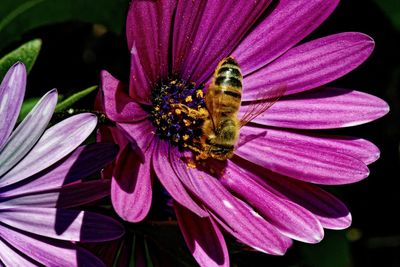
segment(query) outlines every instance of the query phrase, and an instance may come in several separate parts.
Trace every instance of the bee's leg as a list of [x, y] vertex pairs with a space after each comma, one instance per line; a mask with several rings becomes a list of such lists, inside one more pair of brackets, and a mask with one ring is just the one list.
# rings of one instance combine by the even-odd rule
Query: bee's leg
[[196, 160], [204, 160], [208, 158], [209, 156], [207, 152], [210, 149], [208, 149], [204, 147], [203, 148], [199, 148], [195, 146], [191, 145], [187, 145], [188, 148], [197, 153], [196, 158]]
[[202, 108], [198, 110], [191, 108], [184, 104], [171, 104], [171, 107], [175, 108], [175, 112], [180, 112], [184, 113], [190, 117], [196, 119], [206, 119], [209, 115], [207, 111], [207, 110]]

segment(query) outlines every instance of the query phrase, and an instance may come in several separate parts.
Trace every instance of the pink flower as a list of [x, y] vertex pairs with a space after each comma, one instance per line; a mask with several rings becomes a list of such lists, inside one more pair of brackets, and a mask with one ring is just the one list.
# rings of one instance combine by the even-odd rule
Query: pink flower
[[[353, 137], [320, 134], [312, 130], [340, 128], [358, 125], [377, 119], [389, 111], [387, 104], [379, 98], [353, 90], [323, 86], [349, 72], [368, 58], [374, 47], [374, 41], [364, 34], [352, 32], [340, 33], [301, 44], [297, 44], [322, 23], [336, 7], [338, 1], [308, 0], [291, 1], [283, 0], [271, 6], [271, 0], [251, 1], [161, 1], [132, 1], [127, 20], [128, 45], [131, 50], [131, 74], [128, 88], [106, 72], [102, 73], [101, 108], [116, 126], [103, 129], [99, 140], [112, 140], [121, 147], [116, 163], [108, 173], [112, 178], [112, 200], [114, 208], [123, 219], [132, 222], [142, 221], [149, 211], [152, 197], [152, 181], [156, 176], [174, 199], [178, 222], [190, 250], [201, 266], [229, 266], [228, 252], [221, 230], [225, 230], [240, 241], [257, 250], [271, 254], [283, 255], [294, 239], [309, 243], [319, 242], [323, 237], [324, 229], [343, 229], [351, 224], [351, 216], [345, 205], [331, 194], [319, 188], [315, 184], [331, 185], [353, 183], [368, 177], [368, 165], [379, 158], [379, 148], [366, 140]], [[287, 88], [285, 95], [269, 109], [240, 130], [240, 138], [233, 158], [224, 162], [208, 160], [205, 167], [193, 167], [188, 160], [194, 156], [185, 146], [189, 141], [199, 137], [198, 128], [184, 121], [184, 116], [175, 115], [170, 103], [189, 103], [202, 106], [204, 99], [195, 93], [206, 88], [219, 60], [231, 55], [237, 60], [244, 75], [242, 101], [239, 117], [244, 114], [252, 101], [277, 84], [285, 84]]]

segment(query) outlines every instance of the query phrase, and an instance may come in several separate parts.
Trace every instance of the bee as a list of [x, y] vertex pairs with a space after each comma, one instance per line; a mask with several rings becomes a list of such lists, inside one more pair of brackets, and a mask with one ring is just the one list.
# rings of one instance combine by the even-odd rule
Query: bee
[[235, 148], [239, 138], [240, 128], [271, 107], [286, 91], [286, 86], [281, 85], [268, 90], [259, 96], [260, 100], [252, 102], [247, 108], [247, 110], [240, 120], [238, 117], [239, 110], [242, 103], [241, 99], [243, 87], [243, 76], [238, 63], [233, 57], [228, 57], [220, 61], [214, 72], [212, 81], [205, 95], [205, 100], [207, 112], [199, 112], [184, 105], [179, 105], [183, 112], [194, 118], [203, 119], [202, 134], [201, 139], [193, 145], [188, 145], [189, 148], [197, 153], [196, 159], [202, 159], [213, 158], [219, 160], [225, 160], [233, 157]]

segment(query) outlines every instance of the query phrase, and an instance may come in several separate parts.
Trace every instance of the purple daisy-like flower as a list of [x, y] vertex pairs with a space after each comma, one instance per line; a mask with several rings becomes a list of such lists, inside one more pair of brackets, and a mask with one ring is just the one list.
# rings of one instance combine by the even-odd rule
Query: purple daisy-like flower
[[123, 227], [116, 221], [103, 215], [71, 208], [97, 200], [109, 194], [110, 182], [102, 180], [82, 182], [81, 179], [99, 170], [116, 157], [117, 150], [114, 144], [98, 144], [79, 146], [96, 127], [97, 119], [92, 113], [80, 114], [66, 119], [46, 130], [57, 102], [57, 93], [55, 89], [46, 94], [19, 125], [13, 131], [24, 96], [26, 81], [26, 69], [22, 63], [16, 63], [7, 73], [0, 86], [0, 266], [79, 266], [104, 266], [100, 260], [72, 242], [99, 242], [119, 238], [124, 232]]
[[[324, 229], [344, 229], [351, 224], [351, 216], [345, 205], [338, 199], [314, 184], [330, 185], [354, 183], [367, 177], [369, 173], [367, 165], [379, 158], [379, 149], [369, 141], [354, 137], [321, 134], [310, 130], [342, 128], [366, 123], [385, 115], [390, 108], [383, 100], [361, 92], [324, 85], [348, 73], [367, 59], [373, 50], [374, 41], [365, 34], [353, 32], [341, 33], [298, 44], [304, 38], [322, 23], [336, 7], [339, 1], [307, 0], [294, 1], [282, 0], [272, 5], [270, 0], [252, 1], [136, 1], [131, 2], [127, 20], [127, 37], [131, 55], [131, 73], [128, 87], [106, 72], [102, 73], [102, 92], [99, 106], [117, 126], [102, 129], [99, 140], [111, 140], [120, 145], [121, 149], [114, 166], [104, 174], [112, 176], [112, 202], [116, 211], [125, 221], [136, 222], [143, 220], [150, 209], [152, 194], [152, 180], [156, 176], [174, 199], [178, 222], [190, 250], [201, 266], [229, 266], [228, 252], [221, 229], [231, 234], [240, 241], [257, 250], [271, 254], [282, 255], [292, 243], [292, 239], [310, 243], [319, 242], [323, 237]], [[225, 161], [209, 160], [203, 166], [191, 162], [194, 153], [186, 147], [202, 136], [201, 125], [184, 114], [176, 114], [174, 104], [185, 104], [191, 108], [204, 107], [202, 94], [210, 83], [212, 74], [220, 61], [229, 56], [236, 58], [244, 77], [241, 108], [239, 112], [239, 119], [250, 109], [252, 104], [277, 85], [284, 84], [286, 89], [284, 96], [270, 108], [240, 129], [240, 137], [233, 158]]]

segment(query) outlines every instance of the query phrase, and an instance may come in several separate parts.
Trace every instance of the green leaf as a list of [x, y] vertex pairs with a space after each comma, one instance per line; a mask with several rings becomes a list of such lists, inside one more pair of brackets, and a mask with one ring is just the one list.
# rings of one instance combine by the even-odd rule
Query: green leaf
[[149, 247], [147, 242], [145, 238], [144, 240], [145, 255], [146, 261], [146, 266], [149, 267], [154, 267], [150, 254]]
[[399, 30], [400, 30], [400, 1], [398, 0], [375, 0], [375, 3], [380, 6], [380, 7], [386, 14], [390, 19], [395, 27]]
[[0, 81], [2, 79], [10, 67], [18, 61], [20, 61], [24, 63], [26, 67], [28, 72], [30, 71], [36, 60], [41, 48], [42, 41], [40, 39], [36, 39], [31, 41], [24, 44], [0, 59]]
[[93, 86], [74, 94], [63, 101], [57, 104], [55, 111], [56, 112], [60, 112], [65, 110], [70, 107], [81, 99], [97, 89], [97, 86]]
[[301, 244], [301, 250], [302, 258], [306, 266], [319, 267], [330, 267], [347, 266], [351, 266], [351, 258], [350, 247], [347, 240], [345, 235], [345, 231], [332, 231], [326, 230], [324, 239], [318, 244], [313, 245], [307, 244]]
[[1, 0], [0, 17], [0, 49], [14, 41], [18, 40], [25, 32], [38, 27], [51, 24], [69, 21], [79, 21], [91, 23], [102, 24], [110, 30], [120, 34], [123, 31], [129, 0], [34, 0]]

